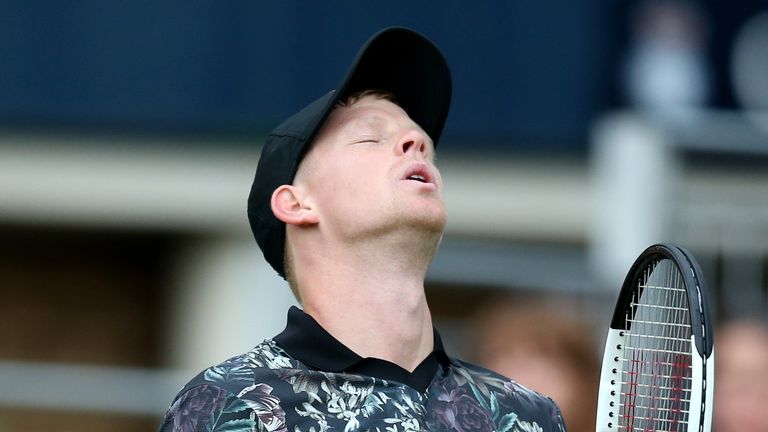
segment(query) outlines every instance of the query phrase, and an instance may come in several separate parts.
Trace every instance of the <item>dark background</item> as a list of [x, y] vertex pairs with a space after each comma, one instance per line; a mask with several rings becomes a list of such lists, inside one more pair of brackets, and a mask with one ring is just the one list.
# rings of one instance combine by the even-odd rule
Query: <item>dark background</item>
[[[400, 0], [376, 3], [362, 2], [245, 1], [208, 2], [179, 0], [122, 2], [37, 0], [0, 2], [0, 127], [15, 129], [42, 129], [136, 133], [227, 135], [249, 138], [262, 135], [291, 113], [335, 86], [359, 47], [375, 31], [389, 25], [409, 26], [429, 36], [445, 53], [454, 75], [454, 102], [445, 134], [444, 148], [459, 148], [471, 138], [475, 152], [485, 149], [584, 154], [591, 120], [600, 112], [623, 104], [617, 79], [634, 3], [603, 0], [469, 3], [452, 0], [438, 3]], [[726, 107], [734, 106], [728, 78], [728, 51], [736, 29], [749, 16], [767, 5], [766, 1], [744, 0], [737, 2], [700, 1], [709, 21], [707, 41], [713, 76], [711, 106]]]

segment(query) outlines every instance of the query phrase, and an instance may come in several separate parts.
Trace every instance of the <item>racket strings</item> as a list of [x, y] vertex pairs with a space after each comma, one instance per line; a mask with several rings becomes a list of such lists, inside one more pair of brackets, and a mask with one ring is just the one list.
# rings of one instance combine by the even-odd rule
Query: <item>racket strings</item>
[[691, 330], [687, 295], [680, 272], [671, 261], [664, 259], [650, 265], [645, 269], [632, 298], [626, 317], [630, 330], [625, 331], [622, 362], [619, 428], [625, 430], [650, 431], [673, 431], [684, 430], [689, 415], [691, 388]]

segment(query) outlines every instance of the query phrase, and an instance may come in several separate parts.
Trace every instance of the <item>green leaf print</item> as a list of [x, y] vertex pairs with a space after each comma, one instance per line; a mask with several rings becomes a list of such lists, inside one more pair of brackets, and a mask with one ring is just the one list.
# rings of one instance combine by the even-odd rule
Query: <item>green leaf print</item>
[[499, 404], [497, 399], [494, 393], [490, 393], [490, 409], [493, 421], [497, 421], [499, 416]]
[[214, 432], [249, 432], [253, 431], [256, 424], [254, 420], [250, 419], [237, 419], [229, 421], [217, 426], [214, 430]]
[[516, 422], [518, 417], [516, 413], [510, 413], [505, 415], [504, 415], [499, 423], [497, 432], [506, 432], [510, 431]]
[[220, 365], [209, 368], [205, 372], [205, 380], [211, 382], [218, 384], [242, 382], [246, 382], [248, 383], [252, 382], [253, 378], [252, 370], [248, 368], [239, 366], [233, 367], [225, 365]]
[[241, 399], [237, 398], [233, 398], [233, 400], [224, 407], [222, 413], [234, 413], [250, 409], [247, 403]]

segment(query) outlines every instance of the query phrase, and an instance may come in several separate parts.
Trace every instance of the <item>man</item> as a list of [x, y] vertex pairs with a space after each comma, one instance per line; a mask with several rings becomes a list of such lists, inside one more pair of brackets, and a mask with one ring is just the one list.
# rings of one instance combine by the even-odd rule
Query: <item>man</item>
[[252, 229], [268, 263], [287, 279], [304, 309], [291, 308], [285, 331], [248, 352], [204, 371], [180, 391], [165, 417], [161, 430], [188, 431], [419, 431], [564, 431], [558, 407], [551, 401], [499, 375], [448, 356], [432, 324], [423, 286], [427, 268], [439, 244], [446, 218], [440, 174], [434, 164], [435, 148], [450, 106], [451, 78], [444, 58], [429, 40], [405, 28], [388, 28], [373, 36], [364, 46], [338, 90], [325, 95], [280, 125], [266, 141], [247, 206]]

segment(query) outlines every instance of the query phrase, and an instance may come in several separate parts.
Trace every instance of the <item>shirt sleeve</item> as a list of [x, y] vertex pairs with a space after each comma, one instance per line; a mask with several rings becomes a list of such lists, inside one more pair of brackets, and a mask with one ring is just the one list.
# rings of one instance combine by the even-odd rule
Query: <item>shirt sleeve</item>
[[202, 384], [182, 391], [174, 401], [166, 413], [159, 429], [160, 432], [218, 432], [222, 431], [233, 432], [248, 432], [256, 430], [259, 421], [254, 412], [246, 403], [235, 395], [217, 386], [208, 384]]
[[553, 407], [554, 412], [553, 413], [553, 426], [552, 430], [556, 432], [567, 432], [567, 430], [564, 419], [563, 419], [561, 411], [558, 405], [551, 398], [547, 398], [551, 403]]

